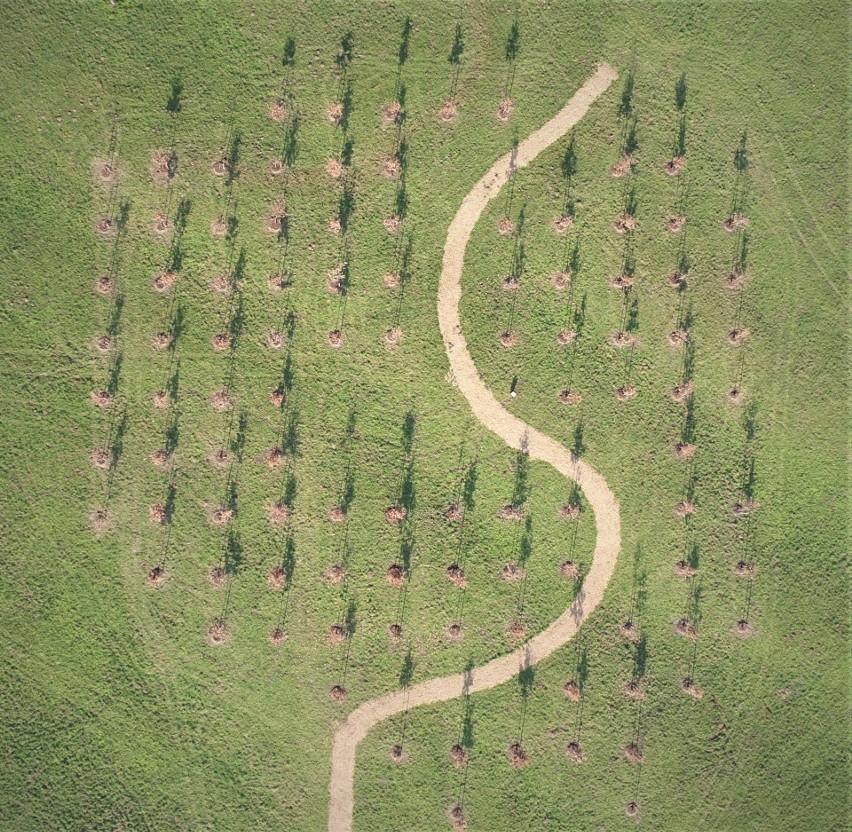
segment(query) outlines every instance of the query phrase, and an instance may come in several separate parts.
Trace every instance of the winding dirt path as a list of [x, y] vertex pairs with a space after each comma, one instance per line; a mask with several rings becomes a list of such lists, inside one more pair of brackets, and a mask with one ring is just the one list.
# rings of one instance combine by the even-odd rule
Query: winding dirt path
[[488, 202], [496, 196], [515, 170], [525, 166], [573, 127], [617, 77], [615, 69], [603, 63], [557, 115], [519, 144], [515, 150], [498, 160], [465, 198], [448, 230], [438, 297], [439, 324], [456, 383], [479, 421], [515, 449], [525, 448], [531, 458], [548, 462], [565, 476], [578, 482], [594, 513], [597, 537], [591, 566], [572, 605], [558, 618], [519, 649], [465, 673], [432, 679], [404, 689], [397, 690], [360, 705], [337, 727], [333, 739], [328, 832], [352, 832], [354, 770], [358, 744], [376, 724], [402, 711], [422, 705], [444, 701], [496, 687], [545, 658], [569, 641], [600, 601], [615, 568], [620, 546], [620, 517], [618, 504], [602, 476], [556, 441], [532, 428], [506, 410], [480, 380], [460, 327], [459, 309], [464, 252], [472, 231]]

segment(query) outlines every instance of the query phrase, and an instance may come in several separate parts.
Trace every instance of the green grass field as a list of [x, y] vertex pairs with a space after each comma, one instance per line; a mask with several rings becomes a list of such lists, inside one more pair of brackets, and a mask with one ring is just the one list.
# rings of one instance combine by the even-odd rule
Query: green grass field
[[[452, 383], [434, 309], [445, 234], [462, 198], [495, 160], [557, 112], [602, 60], [622, 76], [571, 133], [515, 177], [481, 220], [467, 250], [461, 320], [481, 377], [511, 411], [580, 453], [604, 476], [621, 504], [623, 551], [604, 601], [573, 643], [520, 679], [484, 694], [412, 711], [380, 725], [359, 747], [354, 828], [376, 832], [451, 830], [448, 808], [463, 802], [468, 830], [838, 830], [849, 829], [848, 490], [848, 228], [849, 10], [842, 2], [594, 3], [376, 2], [119, 2], [0, 4], [2, 351], [0, 539], [0, 673], [0, 829], [15, 832], [54, 830], [325, 830], [332, 728], [352, 708], [398, 686], [477, 665], [516, 646], [511, 623], [534, 635], [568, 607], [577, 587], [558, 575], [565, 558], [587, 567], [596, 537], [590, 511], [571, 524], [557, 515], [572, 489], [551, 467], [526, 461], [478, 424]], [[674, 87], [685, 76], [685, 172], [666, 176], [680, 130]], [[636, 146], [631, 174], [610, 176], [634, 117]], [[326, 107], [351, 95], [346, 127], [330, 125]], [[621, 236], [612, 224], [632, 199], [638, 228]], [[690, 405], [673, 403], [669, 391], [688, 376], [696, 386]], [[523, 500], [528, 524], [499, 520], [501, 506]], [[723, 287], [745, 243], [743, 291]], [[177, 159], [173, 178], [151, 175], [155, 153]], [[570, 198], [576, 218], [565, 236], [550, 229]], [[403, 97], [405, 120], [383, 125], [381, 107]], [[348, 263], [346, 293], [328, 291], [329, 271]], [[384, 574], [392, 563], [408, 566], [404, 588], [389, 586]], [[505, 753], [521, 740], [530, 764], [515, 771]], [[724, 232], [732, 206], [750, 218], [747, 230]], [[405, 145], [403, 171], [388, 179], [381, 166]], [[672, 348], [665, 337], [687, 321], [690, 347]], [[639, 343], [617, 350], [607, 339], [626, 326]], [[456, 770], [448, 749], [463, 738], [470, 763]], [[632, 616], [645, 637], [637, 648], [619, 630]], [[627, 264], [635, 281], [628, 293], [608, 286]], [[693, 462], [676, 459], [672, 446], [687, 439], [697, 447]], [[582, 675], [582, 703], [564, 697], [563, 683]], [[228, 386], [234, 406], [217, 413], [209, 397]], [[502, 580], [506, 562], [524, 562], [524, 582]], [[621, 749], [638, 738], [645, 762], [627, 763]], [[570, 141], [577, 159], [569, 190], [562, 164]], [[689, 497], [697, 507], [689, 521], [674, 517], [675, 504]], [[89, 394], [105, 388], [115, 397], [111, 408], [95, 408]], [[208, 644], [208, 627], [225, 621], [227, 644]], [[227, 527], [207, 522], [222, 504], [236, 511]], [[683, 616], [697, 625], [694, 643], [672, 629]], [[550, 279], [571, 264], [571, 288], [557, 292]], [[271, 589], [266, 576], [277, 565], [289, 572], [283, 588]], [[467, 590], [446, 580], [451, 563], [463, 565]], [[464, 527], [444, 517], [448, 504], [466, 505]], [[266, 231], [269, 218], [287, 211], [286, 235]], [[672, 575], [681, 558], [699, 568], [690, 581]], [[221, 274], [237, 281], [230, 296], [210, 290]], [[270, 524], [266, 505], [281, 500], [287, 520]], [[109, 471], [89, 464], [94, 449], [109, 449]], [[263, 459], [274, 446], [285, 450], [284, 464], [271, 469]], [[622, 686], [640, 677], [645, 699], [625, 697]], [[737, 519], [730, 506], [753, 497], [757, 509]], [[506, 123], [494, 116], [507, 92], [515, 105]], [[563, 753], [572, 738], [583, 745], [582, 766]], [[448, 97], [458, 101], [455, 122], [437, 117]], [[382, 512], [403, 503], [404, 522], [390, 526]], [[682, 293], [666, 283], [679, 264], [687, 279]], [[168, 524], [148, 521], [153, 504], [167, 505]], [[330, 586], [324, 571], [345, 564], [346, 580]], [[231, 155], [233, 176], [215, 176], [213, 164]], [[331, 624], [348, 630], [342, 646], [327, 643]], [[698, 700], [679, 689], [687, 675], [704, 691]], [[175, 272], [172, 289], [155, 292], [155, 276]], [[755, 565], [753, 581], [733, 574], [739, 560]], [[570, 347], [555, 342], [561, 328], [580, 330]], [[665, 218], [685, 214], [685, 229], [669, 234]], [[343, 180], [325, 172], [329, 159], [344, 160]], [[111, 297], [93, 290], [102, 275], [115, 281]], [[171, 391], [171, 408], [153, 407], [156, 390]], [[210, 339], [227, 331], [232, 346], [216, 353]], [[151, 349], [156, 332], [171, 333], [171, 348]], [[751, 330], [742, 346], [727, 345], [728, 332]], [[121, 226], [109, 236], [95, 231], [104, 216]], [[163, 446], [173, 455], [157, 468], [148, 456]], [[519, 35], [514, 61], [506, 58], [513, 21]], [[556, 394], [576, 389], [583, 401], [565, 406]], [[336, 236], [326, 226], [342, 210], [345, 228]], [[349, 691], [342, 705], [328, 697], [335, 683]], [[734, 384], [746, 395], [738, 407], [725, 400]], [[280, 293], [267, 286], [273, 274], [290, 277]], [[636, 387], [632, 400], [618, 403], [614, 389]], [[225, 468], [208, 461], [221, 448], [231, 455]], [[748, 639], [732, 632], [741, 619], [755, 629]], [[281, 122], [269, 117], [277, 101], [289, 102]], [[165, 570], [158, 589], [145, 578], [156, 566]], [[390, 761], [392, 745], [404, 745], [405, 764]], [[383, 335], [398, 327], [403, 340], [388, 348]], [[93, 343], [108, 332], [114, 345], [104, 354]], [[498, 341], [507, 328], [518, 334], [511, 350]], [[165, 236], [153, 230], [159, 214], [172, 223]], [[207, 576], [218, 567], [226, 576], [217, 590]], [[109, 183], [98, 178], [105, 161], [116, 169]], [[106, 511], [105, 529], [93, 530], [95, 511]], [[346, 523], [327, 518], [344, 501]], [[382, 220], [403, 216], [395, 236]], [[519, 289], [501, 287], [515, 267]], [[516, 233], [497, 233], [507, 215]], [[444, 635], [458, 621], [462, 639]]]

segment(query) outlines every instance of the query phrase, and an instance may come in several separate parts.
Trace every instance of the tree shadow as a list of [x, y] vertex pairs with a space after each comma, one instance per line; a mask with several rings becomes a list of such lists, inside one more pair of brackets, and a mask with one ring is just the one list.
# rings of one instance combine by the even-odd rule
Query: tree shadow
[[179, 441], [179, 414], [175, 411], [171, 416], [165, 432], [165, 437], [164, 448], [167, 454], [171, 455], [176, 451]]
[[244, 452], [246, 444], [246, 438], [248, 422], [248, 417], [247, 412], [243, 410], [239, 414], [236, 430], [230, 442], [230, 449], [238, 463], [242, 462]]
[[166, 111], [172, 115], [175, 115], [181, 111], [182, 107], [182, 102], [183, 84], [179, 75], [172, 78], [170, 93], [166, 103]]
[[282, 494], [282, 503], [292, 509], [294, 505], [297, 494], [298, 481], [292, 467], [285, 472]]
[[335, 60], [338, 68], [345, 74], [350, 66], [352, 62], [354, 54], [354, 36], [351, 30], [345, 33], [341, 39], [340, 48]]
[[406, 573], [410, 573], [411, 563], [411, 557], [413, 550], [414, 540], [413, 535], [410, 529], [407, 527], [403, 529], [400, 542], [400, 560]]
[[680, 117], [679, 122], [677, 136], [674, 148], [674, 156], [685, 156], [687, 147], [686, 140], [687, 130], [685, 113]]
[[408, 688], [412, 681], [414, 674], [414, 662], [412, 649], [409, 648], [405, 656], [399, 676], [399, 686], [402, 688]]
[[633, 659], [633, 679], [639, 682], [645, 675], [646, 671], [648, 654], [647, 647], [647, 637], [643, 631], [636, 646]]
[[123, 352], [117, 352], [111, 366], [109, 371], [106, 390], [113, 398], [118, 392], [122, 367], [124, 358]]
[[288, 410], [286, 421], [283, 427], [282, 434], [281, 445], [285, 453], [292, 457], [298, 456], [299, 448], [299, 436], [300, 414], [298, 408], [293, 407]]
[[629, 118], [633, 116], [633, 101], [635, 82], [635, 68], [631, 67], [626, 74], [621, 96], [617, 110], [617, 115], [621, 118]]
[[234, 131], [231, 136], [226, 151], [225, 161], [226, 163], [226, 186], [230, 188], [234, 181], [239, 175], [238, 169], [240, 152], [240, 147], [242, 139], [239, 131]]
[[355, 498], [355, 479], [354, 468], [351, 460], [345, 472], [341, 495], [340, 506], [344, 513], [347, 514]]
[[115, 298], [110, 310], [110, 314], [106, 329], [106, 334], [111, 338], [115, 338], [118, 334], [120, 325], [120, 321], [125, 301], [123, 293], [118, 293]]
[[409, 54], [410, 36], [412, 28], [412, 20], [410, 16], [406, 16], [403, 27], [400, 44], [397, 53], [398, 67], [401, 68], [406, 62]]
[[517, 16], [511, 26], [508, 34], [505, 48], [504, 57], [507, 63], [507, 77], [505, 85], [505, 95], [510, 96], [512, 92], [516, 68], [515, 64], [520, 45], [520, 31]]
[[686, 444], [693, 445], [695, 438], [694, 396], [689, 396], [686, 401], [686, 412], [683, 427], [681, 433], [681, 443]]
[[298, 138], [300, 126], [300, 115], [297, 109], [294, 108], [288, 121], [284, 134], [282, 150], [282, 158], [284, 162], [289, 168], [293, 168], [296, 162], [298, 155], [299, 145]]
[[[292, 529], [289, 529], [285, 541], [281, 564], [285, 574], [285, 582], [284, 587], [286, 591], [291, 588], [296, 566], [296, 547]], [[353, 625], [353, 633], [354, 631], [354, 623]]]
[[239, 531], [232, 526], [228, 529], [225, 548], [225, 555], [224, 568], [227, 575], [236, 576], [241, 570], [244, 559], [241, 538]]
[[686, 342], [684, 350], [683, 365], [682, 375], [684, 380], [688, 381], [692, 381], [695, 372], [696, 348], [694, 343], [691, 339]]
[[179, 384], [180, 362], [178, 361], [173, 372], [170, 375], [166, 385], [166, 389], [173, 404], [177, 404], [179, 400]]
[[527, 563], [532, 553], [532, 516], [528, 515], [525, 519], [524, 530], [521, 536], [519, 544], [519, 563], [523, 568]]
[[295, 39], [291, 36], [286, 40], [282, 55], [282, 65], [289, 70], [295, 66], [296, 53], [297, 45]]
[[529, 495], [529, 454], [522, 450], [519, 450], [516, 455], [512, 500], [512, 505], [519, 507], [525, 503]]
[[573, 434], [573, 440], [571, 450], [573, 455], [577, 458], [581, 458], [586, 449], [586, 446], [584, 442], [584, 425], [582, 419], [580, 419], [575, 428]]
[[110, 474], [112, 474], [118, 465], [124, 450], [123, 441], [127, 431], [128, 425], [128, 416], [126, 407], [122, 409], [121, 415], [118, 419], [111, 437], [109, 444], [109, 466]]
[[464, 42], [463, 31], [460, 23], [456, 23], [454, 37], [448, 57], [448, 61], [451, 66], [451, 83], [449, 96], [451, 100], [455, 97], [457, 91], [461, 60], [464, 50]]
[[474, 498], [478, 476], [477, 465], [477, 461], [473, 460], [468, 467], [465, 473], [462, 489], [462, 502], [466, 511], [470, 511], [474, 509], [475, 502]]
[[348, 130], [353, 108], [352, 86], [350, 81], [347, 79], [343, 82], [341, 98], [341, 107], [340, 126], [344, 133]]
[[[338, 218], [340, 223], [341, 233], [345, 234], [348, 229], [350, 220], [354, 211], [355, 205], [354, 185], [347, 179], [341, 192], [338, 202]], [[349, 271], [348, 262], [344, 264], [344, 282], [340, 285], [348, 287]]]
[[638, 150], [639, 146], [637, 127], [637, 120], [635, 116], [627, 123], [624, 132], [624, 136], [622, 144], [622, 155], [627, 156], [632, 156]]
[[676, 106], [679, 111], [683, 111], [685, 107], [687, 96], [687, 83], [686, 74], [682, 72], [675, 86], [675, 100]]

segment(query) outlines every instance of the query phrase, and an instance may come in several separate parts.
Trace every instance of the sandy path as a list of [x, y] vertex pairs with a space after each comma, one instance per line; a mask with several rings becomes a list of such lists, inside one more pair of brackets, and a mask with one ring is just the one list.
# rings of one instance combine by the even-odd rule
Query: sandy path
[[618, 75], [613, 68], [603, 63], [557, 115], [519, 144], [515, 151], [501, 158], [469, 192], [448, 229], [438, 296], [438, 319], [455, 380], [479, 421], [513, 448], [525, 448], [531, 458], [548, 462], [565, 476], [578, 482], [594, 512], [597, 536], [592, 564], [574, 603], [557, 619], [518, 650], [467, 672], [430, 680], [382, 696], [357, 707], [336, 729], [333, 740], [328, 832], [352, 832], [354, 770], [357, 746], [375, 724], [407, 709], [493, 688], [513, 678], [520, 670], [541, 661], [570, 640], [601, 599], [614, 570], [620, 547], [620, 518], [618, 505], [604, 479], [584, 462], [574, 457], [565, 447], [531, 427], [507, 411], [480, 380], [460, 327], [459, 308], [464, 253], [471, 233], [487, 203], [496, 196], [515, 170], [526, 165], [574, 126]]

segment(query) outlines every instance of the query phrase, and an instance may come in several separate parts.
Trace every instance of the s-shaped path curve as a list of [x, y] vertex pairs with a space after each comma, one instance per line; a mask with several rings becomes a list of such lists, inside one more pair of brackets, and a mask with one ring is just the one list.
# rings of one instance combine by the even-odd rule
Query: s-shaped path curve
[[357, 746], [374, 725], [409, 708], [444, 701], [496, 687], [517, 675], [521, 670], [539, 662], [568, 642], [600, 601], [614, 571], [620, 547], [620, 517], [618, 504], [602, 476], [556, 441], [533, 428], [507, 411], [481, 381], [461, 330], [459, 312], [464, 254], [469, 237], [487, 203], [496, 196], [517, 168], [525, 166], [573, 127], [618, 76], [616, 70], [603, 63], [558, 114], [520, 143], [513, 152], [499, 159], [464, 199], [449, 228], [445, 246], [438, 298], [438, 319], [454, 379], [479, 421], [513, 448], [526, 450], [531, 458], [547, 462], [568, 478], [577, 481], [594, 513], [597, 535], [592, 564], [573, 603], [559, 618], [517, 650], [464, 673], [436, 678], [387, 694], [358, 706], [335, 730], [332, 749], [328, 832], [348, 832], [352, 831], [354, 774]]

